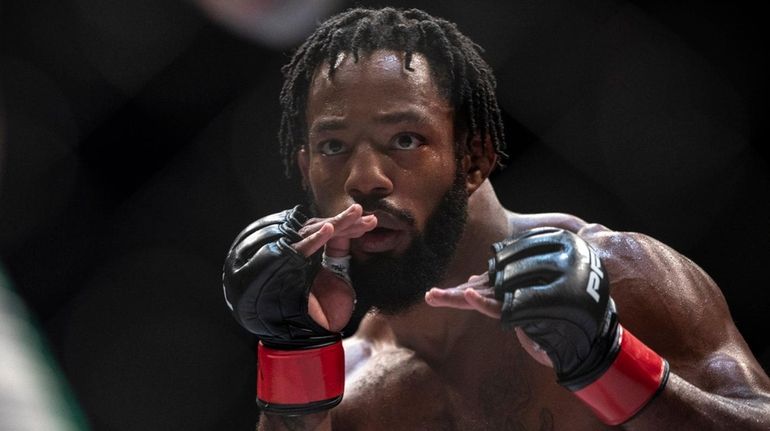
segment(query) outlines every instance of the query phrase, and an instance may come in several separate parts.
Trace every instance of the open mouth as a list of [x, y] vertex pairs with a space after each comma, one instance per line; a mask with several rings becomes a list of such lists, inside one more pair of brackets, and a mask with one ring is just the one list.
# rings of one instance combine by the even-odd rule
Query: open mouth
[[353, 241], [354, 248], [367, 253], [379, 253], [394, 250], [399, 244], [405, 231], [381, 227], [377, 227], [371, 231], [366, 233], [361, 237]]
[[410, 223], [402, 218], [389, 212], [380, 210], [376, 210], [368, 213], [374, 215], [377, 219], [377, 226], [372, 230], [359, 237], [352, 240], [351, 244], [351, 248], [354, 253], [380, 253], [392, 251], [404, 247], [408, 242], [408, 235], [410, 231]]
[[371, 231], [372, 234], [377, 235], [385, 235], [396, 232], [396, 231], [397, 230], [388, 228], [382, 227], [377, 227]]

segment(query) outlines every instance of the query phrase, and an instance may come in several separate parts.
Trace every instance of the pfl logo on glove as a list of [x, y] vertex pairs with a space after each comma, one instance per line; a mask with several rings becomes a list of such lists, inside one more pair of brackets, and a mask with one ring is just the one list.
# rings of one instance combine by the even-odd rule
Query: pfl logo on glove
[[[584, 257], [583, 264], [590, 265], [590, 272], [585, 291], [598, 303], [600, 302], [599, 290], [601, 279], [604, 279], [604, 273], [601, 266], [601, 262], [594, 251], [590, 246], [586, 246], [588, 253], [582, 253]], [[585, 244], [578, 243], [579, 246]]]

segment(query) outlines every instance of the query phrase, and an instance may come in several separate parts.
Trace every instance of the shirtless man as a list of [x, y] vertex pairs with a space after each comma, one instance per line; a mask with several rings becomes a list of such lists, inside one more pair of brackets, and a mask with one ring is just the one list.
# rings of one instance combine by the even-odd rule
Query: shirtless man
[[257, 399], [262, 411], [259, 429], [368, 430], [593, 430], [618, 426], [631, 430], [705, 429], [770, 430], [770, 382], [734, 325], [720, 289], [697, 265], [663, 244], [642, 234], [613, 231], [566, 214], [519, 215], [502, 207], [488, 178], [502, 154], [503, 134], [492, 75], [477, 47], [450, 23], [416, 11], [385, 10], [350, 10], [328, 20], [302, 45], [285, 69], [286, 80], [281, 97], [284, 113], [280, 137], [289, 173], [298, 171], [311, 202], [309, 209], [298, 207], [257, 220], [237, 237], [224, 265], [225, 298], [237, 321], [259, 337]]

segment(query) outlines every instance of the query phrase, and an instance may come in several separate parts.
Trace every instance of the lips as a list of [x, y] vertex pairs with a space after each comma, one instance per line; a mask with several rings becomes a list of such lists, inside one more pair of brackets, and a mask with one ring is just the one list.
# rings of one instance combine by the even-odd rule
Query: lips
[[381, 253], [396, 250], [406, 240], [408, 231], [408, 224], [402, 221], [396, 217], [386, 212], [380, 211], [369, 213], [375, 215], [377, 219], [377, 227], [358, 238], [352, 240], [351, 246], [354, 252], [359, 251], [365, 253]]
[[354, 248], [366, 253], [380, 253], [395, 250], [400, 243], [403, 236], [404, 231], [400, 231], [384, 228], [376, 228], [369, 232], [368, 232], [358, 239], [354, 241]]

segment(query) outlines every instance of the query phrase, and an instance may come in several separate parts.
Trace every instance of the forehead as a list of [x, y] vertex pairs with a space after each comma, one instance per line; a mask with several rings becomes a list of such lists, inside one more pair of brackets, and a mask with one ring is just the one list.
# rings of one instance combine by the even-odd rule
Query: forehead
[[403, 103], [444, 111], [449, 108], [449, 101], [441, 94], [427, 58], [418, 52], [414, 54], [409, 65], [411, 71], [405, 68], [405, 56], [403, 52], [387, 50], [377, 50], [370, 53], [361, 54], [357, 62], [351, 53], [341, 53], [336, 60], [334, 74], [330, 75], [328, 63], [316, 68], [309, 90], [308, 99], [308, 115], [321, 112], [330, 113], [347, 111], [353, 108], [375, 111], [396, 108]]

